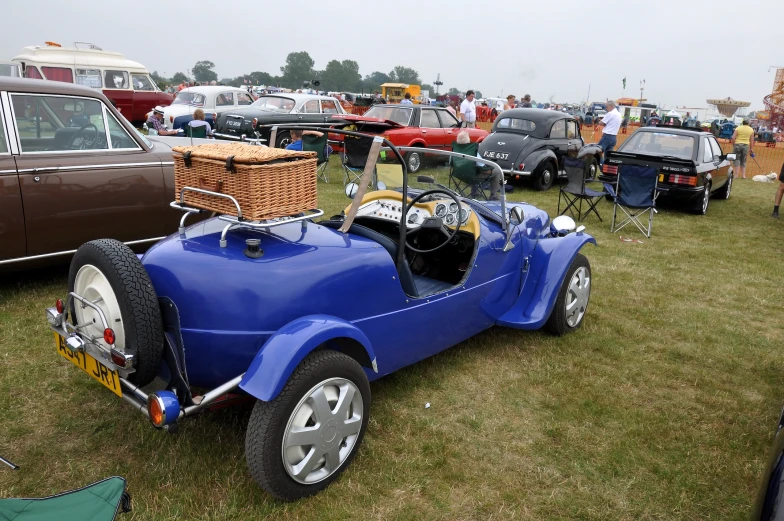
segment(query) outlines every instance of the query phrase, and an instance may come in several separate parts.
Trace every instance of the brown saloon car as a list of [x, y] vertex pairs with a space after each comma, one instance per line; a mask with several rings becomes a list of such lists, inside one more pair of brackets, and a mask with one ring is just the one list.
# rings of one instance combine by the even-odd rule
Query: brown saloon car
[[180, 213], [167, 207], [174, 197], [173, 163], [170, 145], [178, 142], [189, 143], [187, 138], [147, 138], [138, 133], [99, 90], [73, 84], [30, 79], [0, 78], [0, 272], [18, 268], [64, 261], [84, 242], [98, 238], [113, 238], [142, 249], [176, 230]]

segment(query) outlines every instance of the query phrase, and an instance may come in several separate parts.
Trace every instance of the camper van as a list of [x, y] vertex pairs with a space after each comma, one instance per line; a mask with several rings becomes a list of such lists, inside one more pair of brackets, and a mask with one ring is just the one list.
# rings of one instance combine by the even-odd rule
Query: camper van
[[133, 122], [143, 122], [146, 114], [156, 106], [168, 106], [174, 98], [160, 90], [150, 76], [148, 71], [142, 64], [128, 60], [120, 53], [104, 51], [99, 47], [91, 44], [76, 42], [71, 49], [52, 42], [47, 42], [42, 46], [27, 46], [12, 61], [20, 65], [23, 77], [75, 83], [99, 89], [116, 104], [126, 118]]

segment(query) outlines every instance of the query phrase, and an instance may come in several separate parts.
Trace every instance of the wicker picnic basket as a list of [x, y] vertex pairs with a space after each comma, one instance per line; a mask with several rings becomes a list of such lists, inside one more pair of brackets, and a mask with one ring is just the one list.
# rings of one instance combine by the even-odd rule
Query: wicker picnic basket
[[[198, 188], [232, 196], [239, 202], [244, 219], [257, 221], [293, 215], [317, 208], [317, 161], [315, 152], [301, 152], [234, 143], [174, 147], [175, 179], [176, 198], [179, 203], [182, 187]], [[227, 215], [237, 215], [236, 206], [226, 198], [189, 191], [184, 191], [184, 201], [187, 205]]]

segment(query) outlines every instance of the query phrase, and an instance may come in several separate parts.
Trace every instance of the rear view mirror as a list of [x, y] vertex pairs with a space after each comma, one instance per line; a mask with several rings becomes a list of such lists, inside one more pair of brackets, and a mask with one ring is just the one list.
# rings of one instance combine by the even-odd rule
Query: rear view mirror
[[513, 206], [509, 212], [509, 219], [512, 225], [516, 226], [522, 224], [524, 218], [524, 214], [523, 209], [518, 206]]
[[736, 154], [732, 153], [730, 153], [726, 155], [726, 160], [731, 161], [735, 161], [736, 159]]
[[345, 188], [345, 192], [346, 196], [352, 199], [356, 196], [358, 189], [358, 185], [355, 183], [348, 183]]
[[64, 104], [63, 109], [64, 111], [69, 112], [79, 113], [83, 111], [84, 109], [84, 103], [82, 102], [75, 102], [73, 103], [68, 103]]

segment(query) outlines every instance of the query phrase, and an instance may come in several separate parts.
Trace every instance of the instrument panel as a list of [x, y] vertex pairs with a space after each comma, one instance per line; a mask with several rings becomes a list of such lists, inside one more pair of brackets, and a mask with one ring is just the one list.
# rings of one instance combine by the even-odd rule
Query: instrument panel
[[[479, 234], [479, 220], [469, 206], [463, 204], [459, 205], [449, 198], [440, 200], [418, 203], [408, 211], [406, 218], [406, 228], [410, 230], [418, 228], [426, 218], [433, 216], [440, 217], [446, 226], [454, 229], [460, 221], [461, 229], [471, 233], [478, 238]], [[357, 217], [368, 217], [399, 223], [403, 212], [402, 197], [399, 192], [385, 190], [368, 193], [363, 199], [363, 203], [357, 211]]]

